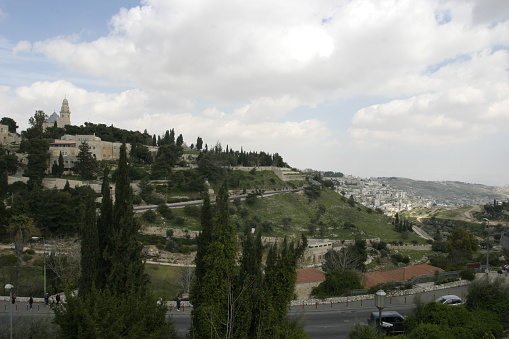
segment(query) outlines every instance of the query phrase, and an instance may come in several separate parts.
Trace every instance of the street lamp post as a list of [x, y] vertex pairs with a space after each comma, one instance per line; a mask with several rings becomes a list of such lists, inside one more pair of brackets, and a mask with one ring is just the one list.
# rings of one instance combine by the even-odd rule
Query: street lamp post
[[31, 238], [35, 240], [42, 239], [43, 241], [43, 253], [44, 271], [44, 297], [46, 297], [46, 276], [46, 250], [45, 238], [43, 237], [33, 237]]
[[379, 311], [378, 324], [378, 338], [380, 339], [381, 338], [382, 324], [382, 311], [385, 306], [385, 302], [386, 294], [383, 290], [378, 290], [375, 294], [375, 305], [378, 309]]
[[487, 249], [486, 258], [486, 276], [489, 276], [489, 270], [490, 272], [489, 265], [489, 221], [490, 223], [489, 219], [485, 218], [483, 218], [483, 222], [484, 220], [486, 223], [487, 238], [486, 239], [486, 251]]
[[13, 333], [12, 316], [12, 289], [15, 287], [11, 284], [6, 284], [5, 287], [6, 290], [10, 292], [10, 298], [9, 302], [10, 306], [10, 338], [12, 339], [13, 337]]

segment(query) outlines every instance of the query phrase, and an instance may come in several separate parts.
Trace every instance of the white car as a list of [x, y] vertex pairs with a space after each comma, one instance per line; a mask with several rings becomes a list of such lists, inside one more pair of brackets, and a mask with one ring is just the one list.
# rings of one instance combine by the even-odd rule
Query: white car
[[463, 300], [459, 297], [455, 295], [445, 295], [435, 300], [435, 301], [442, 304], [455, 306], [464, 304]]

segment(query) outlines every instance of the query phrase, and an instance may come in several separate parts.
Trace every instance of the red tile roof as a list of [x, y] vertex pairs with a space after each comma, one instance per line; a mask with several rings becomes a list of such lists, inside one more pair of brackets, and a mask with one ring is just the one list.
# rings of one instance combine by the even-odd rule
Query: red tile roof
[[315, 282], [320, 282], [325, 281], [325, 273], [317, 269], [313, 268], [306, 268], [304, 269], [297, 269], [297, 280], [296, 284], [299, 284]]
[[425, 264], [415, 265], [393, 270], [372, 272], [365, 273], [363, 279], [363, 286], [368, 289], [379, 284], [394, 281], [405, 281], [417, 276], [427, 275], [431, 275], [435, 273], [435, 271], [443, 272], [445, 271], [440, 268]]

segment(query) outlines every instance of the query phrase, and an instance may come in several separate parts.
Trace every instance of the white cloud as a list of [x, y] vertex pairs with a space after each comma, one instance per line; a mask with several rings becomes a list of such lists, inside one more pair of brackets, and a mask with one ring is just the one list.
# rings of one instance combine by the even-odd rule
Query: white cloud
[[[508, 105], [509, 33], [508, 6], [505, 1], [489, 0], [414, 1], [378, 0], [270, 1], [242, 2], [231, 0], [206, 1], [198, 0], [144, 0], [140, 6], [121, 10], [109, 21], [111, 33], [96, 40], [84, 41], [77, 36], [62, 36], [40, 41], [19, 41], [13, 50], [15, 56], [30, 52], [32, 57], [46, 57], [56, 69], [48, 78], [15, 88], [3, 87], [0, 92], [7, 111], [22, 124], [35, 109], [58, 110], [63, 96], [67, 95], [77, 124], [87, 120], [133, 129], [147, 129], [152, 133], [160, 134], [173, 127], [187, 139], [200, 135], [211, 145], [218, 141], [234, 146], [280, 153], [296, 164], [308, 157], [312, 163], [302, 166], [368, 164], [357, 157], [375, 158], [369, 150], [376, 149], [382, 158], [386, 149], [395, 152], [422, 145], [433, 147], [436, 152], [445, 147], [457, 147], [507, 134], [509, 127]], [[371, 102], [355, 112], [344, 103], [360, 96], [369, 98]], [[101, 84], [101, 90], [91, 88], [94, 81]], [[47, 81], [61, 78], [68, 81]]]
[[374, 105], [360, 110], [354, 116], [350, 130], [352, 138], [361, 145], [383, 145], [402, 142], [416, 144], [444, 145], [475, 140], [492, 133], [509, 131], [509, 103], [507, 97], [509, 90], [507, 70], [509, 66], [509, 54], [504, 51], [491, 52], [483, 51], [470, 60], [447, 65], [435, 73], [421, 76], [424, 80], [416, 79], [412, 81], [432, 86], [422, 86], [428, 93], [416, 95], [406, 99], [391, 101], [385, 104]]

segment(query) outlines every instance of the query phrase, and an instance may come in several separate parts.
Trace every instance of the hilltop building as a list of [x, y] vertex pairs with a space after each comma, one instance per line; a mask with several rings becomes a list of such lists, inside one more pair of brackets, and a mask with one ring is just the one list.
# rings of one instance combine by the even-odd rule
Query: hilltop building
[[0, 145], [3, 145], [18, 144], [21, 142], [21, 138], [19, 134], [15, 133], [9, 132], [9, 126], [0, 124]]
[[[52, 163], [58, 163], [58, 159], [61, 152], [64, 160], [64, 168], [68, 170], [73, 168], [79, 152], [79, 146], [83, 143], [87, 143], [90, 148], [90, 151], [97, 161], [108, 160], [117, 160], [120, 155], [121, 142], [111, 142], [103, 141], [95, 135], [65, 135], [51, 143], [49, 147], [50, 158], [49, 163], [51, 169]], [[130, 144], [126, 144], [127, 152], [130, 152]]]
[[55, 126], [61, 128], [65, 127], [67, 125], [71, 125], [70, 115], [71, 113], [69, 107], [68, 100], [64, 97], [60, 112], [60, 115], [55, 112], [47, 118], [43, 125], [43, 129], [46, 130], [47, 128]]

